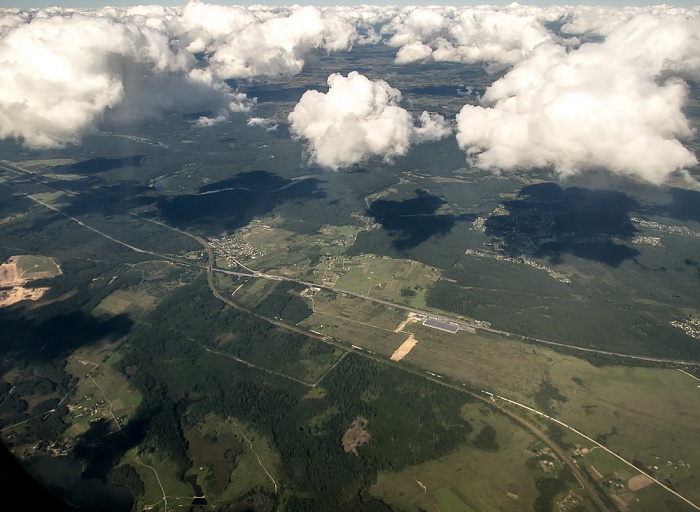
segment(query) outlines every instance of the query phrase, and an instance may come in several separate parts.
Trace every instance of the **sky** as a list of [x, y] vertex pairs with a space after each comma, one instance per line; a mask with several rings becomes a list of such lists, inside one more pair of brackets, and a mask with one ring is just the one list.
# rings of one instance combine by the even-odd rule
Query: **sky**
[[482, 66], [494, 75], [494, 82], [476, 98], [445, 118], [433, 112], [411, 112], [390, 77], [329, 73], [326, 93], [308, 90], [288, 114], [287, 122], [291, 135], [303, 145], [314, 163], [336, 172], [377, 156], [390, 162], [416, 145], [454, 136], [469, 165], [498, 172], [550, 167], [562, 178], [600, 168], [661, 185], [674, 173], [687, 173], [699, 163], [689, 144], [697, 134], [685, 112], [692, 86], [700, 85], [700, 8], [551, 6], [395, 6], [311, 7], [227, 6], [192, 0], [182, 7], [145, 6], [72, 10], [64, 7], [42, 11], [0, 11], [0, 136], [35, 149], [79, 144], [83, 137], [117, 123], [126, 126], [176, 113], [209, 112], [194, 123], [198, 130], [229, 121], [235, 116], [245, 116], [251, 129], [275, 129], [275, 122], [256, 116], [256, 100], [232, 88], [232, 80], [252, 80], [299, 75], [310, 51], [349, 52], [362, 45], [384, 45], [395, 51], [395, 66], [436, 62]]
[[[47, 0], [4, 0], [0, 3], [0, 7], [16, 7], [21, 9], [38, 8], [43, 8], [57, 5], [63, 7], [81, 7], [96, 8], [108, 5], [119, 7], [153, 4], [171, 6], [182, 6], [185, 2], [181, 0], [144, 2], [128, 0], [69, 0], [65, 1]], [[215, 2], [224, 5], [250, 5], [254, 4], [275, 5], [290, 5], [294, 4], [323, 6], [344, 5], [350, 6], [363, 4], [380, 5], [474, 5], [505, 5], [511, 3], [506, 1], [494, 2], [452, 2], [444, 0], [424, 0], [394, 1], [388, 0], [369, 2], [346, 0], [342, 1], [326, 0], [315, 1], [303, 0], [288, 2], [281, 1], [273, 2], [258, 2], [254, 1], [242, 2], [223, 1]], [[664, 2], [652, 0], [592, 0], [572, 2], [558, 2], [554, 0], [537, 0], [528, 2], [518, 2], [524, 5], [546, 6], [566, 4], [593, 5], [601, 5], [621, 7], [626, 6], [651, 6], [665, 4], [679, 7], [690, 8], [698, 4], [695, 0], [675, 0]]]

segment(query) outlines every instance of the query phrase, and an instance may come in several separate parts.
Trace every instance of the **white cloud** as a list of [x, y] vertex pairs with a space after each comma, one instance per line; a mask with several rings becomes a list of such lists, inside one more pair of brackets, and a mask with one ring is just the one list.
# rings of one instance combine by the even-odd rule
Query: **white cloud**
[[449, 122], [442, 116], [438, 114], [425, 111], [423, 111], [419, 117], [419, 121], [418, 125], [414, 127], [414, 132], [413, 137], [415, 142], [425, 142], [439, 140], [451, 134], [453, 129]]
[[173, 49], [168, 38], [161, 32], [128, 22], [115, 22], [107, 16], [96, 17], [77, 14], [66, 16], [39, 11], [20, 24], [14, 23], [0, 39], [0, 138], [14, 137], [33, 147], [51, 147], [79, 141], [82, 135], [96, 130], [103, 121], [124, 123], [159, 115], [166, 111], [200, 108], [244, 108], [247, 104], [241, 96], [232, 94], [225, 84], [200, 81], [192, 70], [197, 62], [188, 51]]
[[208, 72], [217, 77], [226, 78], [249, 78], [262, 75], [284, 75], [300, 73], [305, 63], [305, 55], [310, 49], [319, 48], [333, 51], [348, 49], [358, 37], [353, 25], [344, 18], [335, 14], [332, 10], [323, 11], [314, 7], [282, 9], [278, 12], [267, 10], [253, 10], [242, 7], [226, 7], [191, 1], [184, 9], [176, 31], [181, 38], [188, 43], [187, 48], [192, 52], [204, 52], [208, 59]]
[[0, 41], [0, 137], [22, 137], [28, 145], [49, 146], [76, 140], [80, 133], [90, 129], [105, 110], [115, 108], [124, 99], [125, 91], [121, 73], [124, 68], [133, 66], [154, 72], [178, 72], [187, 66], [187, 57], [168, 50], [167, 40], [160, 34], [124, 25], [114, 24], [102, 19], [75, 16], [71, 18], [56, 17], [35, 19], [8, 32]]
[[397, 64], [428, 60], [473, 63], [478, 62], [494, 63], [500, 65], [512, 65], [522, 60], [539, 44], [552, 40], [553, 36], [540, 22], [537, 16], [522, 8], [510, 13], [508, 8], [499, 9], [495, 7], [463, 8], [446, 7], [442, 8], [428, 7], [424, 8], [408, 8], [383, 27], [382, 32], [386, 34], [392, 34], [388, 44], [399, 48], [396, 59]]
[[563, 23], [561, 27], [562, 33], [575, 35], [599, 37], [607, 36], [618, 26], [641, 14], [647, 14], [655, 16], [674, 15], [686, 17], [693, 17], [700, 14], [700, 9], [686, 9], [674, 7], [667, 5], [645, 6], [629, 6], [623, 7], [578, 5], [565, 7], [553, 7], [545, 9], [549, 13], [557, 12], [559, 19]]
[[529, 58], [516, 66], [487, 90], [480, 106], [465, 105], [457, 117], [457, 139], [474, 164], [486, 168], [510, 169], [551, 166], [561, 175], [566, 176], [592, 167], [603, 167], [617, 173], [639, 176], [654, 183], [662, 182], [671, 171], [696, 164], [695, 156], [678, 140], [691, 135], [691, 129], [682, 111], [686, 98], [686, 85], [672, 75], [700, 76], [700, 32], [697, 21], [680, 17], [640, 15], [616, 27], [603, 43], [589, 43], [570, 53], [556, 44], [539, 45]]
[[328, 78], [329, 91], [325, 94], [314, 90], [307, 91], [289, 115], [292, 133], [309, 141], [312, 159], [323, 166], [336, 169], [363, 161], [372, 156], [381, 155], [386, 160], [405, 154], [412, 143], [438, 139], [450, 133], [451, 129], [441, 116], [424, 112], [420, 120], [421, 126], [415, 126], [411, 114], [400, 106], [401, 92], [381, 80], [371, 80], [356, 72], [352, 72], [346, 77], [335, 73]]
[[196, 120], [195, 125], [198, 127], [210, 127], [217, 124], [228, 121], [229, 117], [226, 112], [220, 112], [217, 116], [213, 117], [209, 116], [202, 116]]
[[251, 117], [247, 122], [247, 126], [256, 127], [261, 127], [268, 131], [274, 131], [278, 129], [278, 124], [272, 119], [255, 117]]
[[[683, 113], [686, 97], [685, 79], [700, 82], [700, 8], [680, 9], [667, 6], [614, 8], [575, 6], [536, 7], [519, 5], [467, 7], [319, 7], [219, 6], [192, 0], [183, 7], [145, 6], [92, 9], [0, 9], [0, 138], [14, 137], [31, 146], [54, 146], [78, 141], [82, 135], [117, 122], [126, 123], [172, 111], [213, 111], [196, 122], [200, 127], [227, 121], [232, 112], [249, 112], [256, 102], [230, 89], [223, 79], [295, 74], [303, 70], [309, 50], [340, 51], [361, 44], [378, 44], [380, 37], [397, 49], [396, 63], [431, 61], [483, 62], [492, 68], [513, 68], [490, 87], [478, 106], [465, 106], [458, 117], [458, 140], [473, 162], [483, 167], [509, 168], [553, 165], [563, 175], [598, 166], [660, 182], [671, 170], [695, 164], [695, 156], [679, 142], [692, 133]], [[442, 117], [425, 113], [416, 120], [400, 105], [401, 93], [381, 80], [371, 81], [356, 73], [347, 76], [331, 75], [329, 93], [307, 92], [289, 117], [295, 135], [308, 140], [312, 159], [335, 169], [379, 154], [388, 159], [404, 154], [413, 142], [446, 136], [452, 128]], [[578, 45], [578, 39], [563, 40], [546, 27], [561, 26], [557, 32], [604, 43]], [[270, 128], [266, 120], [252, 118], [248, 124]]]

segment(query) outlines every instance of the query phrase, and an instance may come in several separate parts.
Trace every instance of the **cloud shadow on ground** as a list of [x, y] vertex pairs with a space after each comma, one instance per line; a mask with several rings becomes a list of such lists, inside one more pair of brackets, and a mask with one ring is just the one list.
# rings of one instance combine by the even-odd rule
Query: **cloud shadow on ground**
[[158, 203], [161, 213], [168, 223], [182, 228], [194, 227], [208, 234], [218, 234], [222, 229], [231, 231], [246, 225], [256, 217], [268, 214], [277, 206], [285, 202], [324, 198], [326, 193], [319, 188], [321, 181], [315, 178], [310, 178], [299, 180], [289, 180], [267, 171], [258, 170], [239, 174], [232, 178], [214, 183], [200, 188], [197, 194], [185, 195], [169, 198], [161, 198]]
[[620, 191], [573, 187], [564, 189], [554, 183], [542, 183], [524, 187], [515, 200], [503, 202], [508, 214], [491, 216], [485, 223], [486, 234], [502, 244], [501, 249], [510, 256], [528, 255], [541, 258], [548, 258], [552, 264], [561, 263], [563, 255], [567, 253], [583, 259], [593, 260], [615, 268], [626, 260], [635, 258], [640, 252], [624, 243], [637, 233], [631, 219], [631, 212], [638, 208], [637, 202]]
[[381, 199], [373, 202], [366, 213], [382, 226], [393, 237], [392, 246], [396, 249], [401, 251], [414, 248], [435, 235], [444, 235], [450, 232], [458, 220], [467, 220], [468, 216], [436, 213], [446, 201], [423, 190], [418, 189], [415, 198], [403, 200], [387, 200]]

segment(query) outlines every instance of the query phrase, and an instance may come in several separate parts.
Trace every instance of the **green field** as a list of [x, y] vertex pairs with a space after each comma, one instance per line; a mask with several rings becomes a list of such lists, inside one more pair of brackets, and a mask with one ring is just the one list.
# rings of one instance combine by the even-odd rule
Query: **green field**
[[[669, 460], [674, 467], [682, 461], [693, 467], [700, 467], [700, 447], [697, 442], [697, 426], [700, 422], [700, 410], [697, 405], [700, 394], [697, 381], [677, 370], [667, 369], [609, 367], [597, 368], [572, 358], [560, 361], [551, 371], [551, 381], [567, 399], [560, 407], [558, 418], [592, 437], [603, 436], [605, 445], [630, 461], [639, 460], [645, 467], [666, 466]], [[700, 476], [681, 469], [666, 475], [659, 474], [659, 479], [668, 478], [673, 484], [674, 489], [694, 502], [700, 501]], [[576, 384], [571, 377], [577, 377], [583, 384]], [[651, 474], [656, 476], [657, 470], [652, 470]]]
[[394, 259], [386, 257], [376, 257], [372, 255], [358, 256], [346, 260], [345, 265], [347, 271], [337, 282], [336, 287], [340, 290], [345, 290], [385, 299], [419, 308], [425, 308], [425, 294], [429, 287], [439, 278], [440, 274], [438, 270], [415, 261]]
[[93, 310], [94, 315], [105, 314], [116, 315], [126, 313], [137, 315], [141, 314], [154, 308], [157, 302], [157, 298], [151, 295], [145, 289], [139, 288], [131, 290], [117, 290], [101, 301], [99, 305]]
[[28, 160], [16, 163], [17, 166], [29, 171], [34, 171], [46, 169], [52, 167], [64, 165], [69, 165], [75, 163], [75, 160], [63, 158], [61, 159]]
[[[240, 92], [259, 98], [255, 115], [281, 123], [278, 132], [247, 127], [248, 115], [231, 115], [226, 122], [193, 129], [199, 113], [183, 110], [165, 119], [86, 135], [80, 145], [29, 150], [14, 140], [1, 144], [0, 262], [18, 254], [17, 271], [24, 279], [44, 279], [42, 300], [3, 308], [0, 317], [1, 348], [0, 421], [3, 442], [20, 458], [66, 455], [81, 463], [84, 478], [126, 480], [137, 493], [134, 510], [229, 510], [233, 512], [476, 511], [594, 512], [593, 502], [551, 445], [558, 444], [616, 509], [631, 512], [686, 512], [689, 508], [657, 483], [644, 487], [636, 469], [602, 449], [603, 445], [700, 505], [699, 381], [669, 364], [610, 356], [596, 350], [688, 361], [700, 359], [699, 341], [671, 323], [699, 315], [698, 192], [678, 172], [660, 187], [596, 169], [559, 181], [551, 169], [496, 173], [472, 168], [454, 137], [428, 143], [390, 161], [375, 157], [334, 173], [311, 164], [300, 140], [289, 136], [287, 116], [302, 92], [326, 83], [328, 74], [353, 68], [387, 80], [404, 93], [404, 103], [414, 114], [425, 108], [451, 119], [465, 103], [478, 104], [475, 95], [463, 96], [455, 83], [482, 93], [496, 76], [479, 64], [425, 62], [398, 68], [395, 47], [356, 44], [351, 53], [312, 49], [298, 75], [236, 81]], [[469, 322], [454, 335], [408, 319], [412, 308]], [[533, 342], [536, 337], [595, 350], [585, 353]], [[698, 88], [688, 88], [689, 116], [697, 124]], [[199, 487], [209, 501], [206, 508], [191, 504]], [[208, 271], [210, 249], [217, 268]], [[696, 366], [677, 365], [699, 376]]]
[[[283, 217], [263, 218], [238, 231], [235, 236], [238, 240], [249, 245], [259, 253], [254, 257], [246, 256], [236, 256], [236, 259], [249, 268], [268, 273], [282, 275], [287, 277], [304, 279], [321, 283], [321, 277], [328, 268], [329, 264], [342, 256], [355, 240], [359, 228], [352, 226], [343, 226], [325, 225], [319, 230], [311, 234], [296, 233], [283, 228], [285, 221]], [[217, 263], [227, 261], [221, 251], [217, 251], [218, 258]], [[227, 263], [228, 268], [234, 268], [235, 264]]]
[[108, 423], [111, 432], [116, 432], [133, 418], [142, 399], [141, 393], [130, 385], [124, 374], [115, 368], [120, 358], [119, 354], [111, 351], [116, 347], [112, 345], [101, 344], [75, 352], [68, 361], [66, 370], [79, 379], [73, 395], [69, 403], [70, 414], [68, 420], [70, 426], [67, 430], [67, 434], [72, 437], [82, 435], [90, 429], [91, 424], [97, 420], [104, 420]]
[[472, 512], [530, 510], [538, 494], [534, 479], [544, 477], [542, 470], [527, 463], [535, 459], [535, 453], [524, 448], [536, 442], [534, 436], [516, 426], [505, 417], [494, 413], [486, 405], [470, 404], [462, 407], [463, 414], [478, 432], [485, 425], [491, 425], [497, 432], [496, 440], [499, 445], [498, 451], [485, 451], [477, 449], [468, 441], [456, 450], [438, 460], [408, 467], [397, 473], [381, 472], [376, 483], [370, 488], [370, 492], [400, 510], [434, 512], [471, 511]]
[[22, 279], [31, 279], [49, 277], [54, 277], [60, 274], [61, 270], [57, 263], [52, 258], [43, 256], [22, 255], [17, 257], [16, 263], [18, 271], [18, 277]]
[[319, 292], [314, 298], [314, 312], [312, 316], [302, 322], [301, 326], [342, 341], [349, 344], [358, 346], [383, 355], [389, 356], [409, 337], [410, 327], [403, 332], [394, 332], [406, 318], [405, 311], [342, 294]]
[[177, 510], [188, 510], [191, 505], [194, 493], [190, 484], [181, 480], [177, 473], [178, 471], [176, 465], [166, 457], [157, 452], [139, 454], [136, 448], [125, 455], [123, 462], [131, 465], [137, 472], [144, 485], [146, 490], [134, 506], [137, 510], [157, 509], [163, 505], [163, 492], [168, 500], [168, 508], [172, 507]]
[[[409, 323], [403, 331], [413, 333], [418, 342], [404, 359], [407, 363], [504, 396], [553, 415], [619, 453], [629, 461], [639, 460], [652, 467], [655, 460], [684, 461], [694, 467], [700, 466], [700, 449], [695, 441], [696, 424], [700, 424], [700, 411], [696, 406], [700, 390], [692, 377], [673, 369], [610, 366], [596, 367], [584, 360], [561, 354], [540, 346], [523, 343], [515, 338], [477, 330], [473, 333], [461, 330], [452, 334], [429, 328], [417, 323]], [[315, 299], [315, 313], [303, 324], [322, 333], [388, 357], [406, 338], [406, 334], [392, 331], [407, 313], [383, 305], [339, 295], [335, 299], [319, 293]], [[700, 500], [700, 480], [689, 471], [679, 471], [671, 477], [676, 489], [691, 500]]]
[[[256, 488], [271, 493], [275, 492], [275, 484], [279, 479], [279, 454], [275, 453], [266, 439], [241, 421], [230, 418], [221, 418], [215, 415], [209, 415], [196, 425], [184, 430], [188, 441], [188, 457], [192, 462], [192, 467], [188, 470], [187, 475], [196, 475], [197, 481], [208, 498], [223, 501], [234, 501], [239, 499], [251, 489]], [[274, 484], [270, 476], [275, 480]]]

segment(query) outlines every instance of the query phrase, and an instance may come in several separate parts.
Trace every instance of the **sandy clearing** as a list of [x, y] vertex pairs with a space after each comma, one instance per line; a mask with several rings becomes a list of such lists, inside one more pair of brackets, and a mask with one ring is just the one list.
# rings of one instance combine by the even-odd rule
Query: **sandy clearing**
[[[42, 297], [49, 288], [25, 288], [24, 285], [34, 279], [45, 277], [54, 277], [50, 272], [34, 273], [29, 278], [19, 274], [17, 263], [22, 256], [16, 255], [9, 258], [6, 263], [0, 264], [0, 288], [7, 288], [0, 291], [0, 307], [6, 307], [24, 300], [31, 300], [35, 301]], [[60, 267], [56, 264], [59, 273], [61, 273]]]
[[17, 265], [16, 266], [17, 258], [18, 257], [14, 256], [9, 259], [7, 263], [0, 264], [0, 287], [7, 286], [12, 286], [16, 284], [18, 280]]
[[652, 484], [653, 482], [648, 476], [643, 474], [638, 475], [633, 477], [629, 479], [627, 483], [628, 487], [631, 491], [636, 491], [644, 488]]
[[6, 307], [24, 300], [31, 300], [35, 301], [42, 297], [50, 288], [25, 288], [18, 286], [12, 288], [12, 289], [0, 292], [0, 307]]
[[411, 335], [392, 355], [390, 359], [394, 361], [399, 361], [405, 357], [412, 349], [416, 345], [418, 340]]

